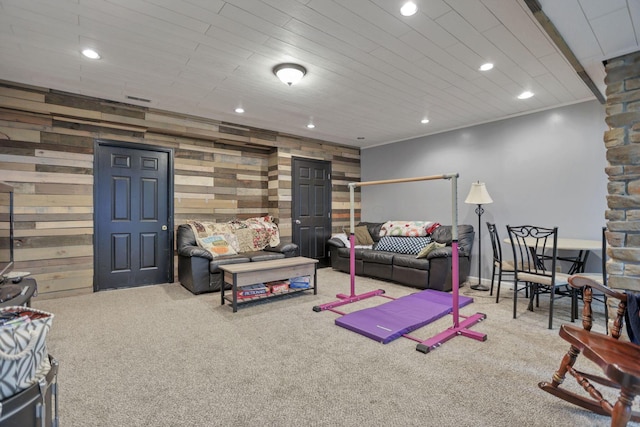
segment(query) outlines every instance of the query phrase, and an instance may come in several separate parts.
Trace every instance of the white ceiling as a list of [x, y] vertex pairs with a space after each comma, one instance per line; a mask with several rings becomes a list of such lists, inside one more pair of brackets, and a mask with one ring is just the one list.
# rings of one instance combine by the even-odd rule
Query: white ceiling
[[[403, 140], [595, 98], [539, 24], [523, 0], [415, 0], [420, 11], [407, 19], [398, 13], [403, 0], [0, 0], [0, 79], [204, 117], [227, 122], [362, 147]], [[602, 60], [639, 50], [640, 26], [640, 0], [538, 0], [597, 86], [604, 92]], [[272, 68], [281, 62], [296, 62], [308, 68], [307, 76], [298, 84], [288, 88], [273, 75]], [[100, 61], [85, 60], [79, 53], [83, 47], [93, 47], [103, 55]], [[522, 90], [531, 90], [536, 96], [524, 101], [515, 98]], [[480, 73], [478, 67], [487, 60], [495, 63], [495, 69]], [[243, 115], [233, 112], [240, 105], [247, 111]], [[147, 98], [150, 102], [133, 101], [127, 97]], [[305, 128], [310, 121], [316, 129]], [[429, 124], [419, 123], [426, 116]]]

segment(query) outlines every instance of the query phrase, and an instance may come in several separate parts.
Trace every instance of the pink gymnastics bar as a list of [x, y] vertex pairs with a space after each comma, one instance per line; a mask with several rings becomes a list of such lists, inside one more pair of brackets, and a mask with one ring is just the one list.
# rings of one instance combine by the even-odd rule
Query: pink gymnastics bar
[[[354, 191], [355, 187], [373, 185], [389, 184], [430, 180], [451, 179], [452, 213], [452, 264], [453, 326], [431, 338], [417, 344], [416, 350], [425, 353], [440, 346], [445, 342], [456, 336], [465, 336], [480, 341], [486, 341], [488, 335], [467, 329], [486, 318], [485, 314], [479, 313], [469, 316], [461, 316], [465, 319], [460, 323], [459, 304], [459, 268], [457, 198], [457, 179], [459, 175], [455, 173], [420, 177], [349, 183], [351, 208], [350, 209], [350, 281], [351, 295], [340, 294], [336, 295], [337, 301], [332, 302], [313, 307], [314, 311], [332, 310], [337, 307], [375, 296], [383, 295], [385, 290], [378, 290], [360, 294], [355, 294], [355, 224]], [[418, 341], [410, 336], [405, 337]]]

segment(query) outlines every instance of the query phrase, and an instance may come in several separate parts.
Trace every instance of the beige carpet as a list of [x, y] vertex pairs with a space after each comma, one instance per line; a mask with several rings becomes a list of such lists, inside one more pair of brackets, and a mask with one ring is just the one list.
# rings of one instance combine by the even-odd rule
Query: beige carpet
[[[547, 330], [546, 297], [537, 311], [528, 313], [523, 297], [518, 319], [512, 319], [512, 300], [509, 294], [497, 305], [489, 294], [463, 287], [460, 293], [476, 298], [462, 313], [484, 312], [488, 318], [472, 328], [488, 335], [486, 343], [459, 336], [426, 355], [416, 351], [416, 342], [403, 338], [384, 345], [333, 324], [337, 315], [328, 311], [314, 312], [311, 307], [334, 300], [337, 293], [349, 293], [349, 275], [326, 268], [319, 270], [319, 294], [314, 296], [311, 292], [262, 304], [245, 306], [234, 314], [228, 305], [220, 306], [219, 293], [194, 296], [177, 283], [36, 302], [33, 306], [56, 314], [48, 341], [50, 353], [60, 361], [59, 382], [60, 423], [62, 427], [109, 426], [547, 426], [587, 426], [608, 425], [608, 419], [586, 412], [538, 389], [537, 382], [549, 379], [568, 346], [557, 336], [557, 329]], [[410, 293], [415, 289], [365, 278], [357, 278], [357, 293], [380, 288], [395, 298]], [[452, 318], [448, 316], [414, 333], [424, 340], [452, 325]], [[387, 301], [378, 297], [345, 307], [350, 310]], [[559, 307], [556, 325], [568, 321], [567, 303]], [[598, 325], [603, 326], [602, 313], [596, 313]]]

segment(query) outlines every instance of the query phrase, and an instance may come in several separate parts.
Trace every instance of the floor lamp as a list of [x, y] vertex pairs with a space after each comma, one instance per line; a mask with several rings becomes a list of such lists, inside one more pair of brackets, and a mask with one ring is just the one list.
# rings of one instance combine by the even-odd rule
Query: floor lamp
[[472, 285], [471, 289], [483, 291], [488, 291], [489, 287], [481, 283], [482, 278], [481, 273], [482, 252], [481, 233], [482, 226], [481, 225], [481, 217], [484, 212], [482, 205], [493, 203], [493, 201], [488, 192], [485, 186], [485, 183], [478, 182], [473, 183], [469, 193], [465, 201], [468, 204], [476, 204], [477, 206], [475, 212], [478, 216], [478, 284]]

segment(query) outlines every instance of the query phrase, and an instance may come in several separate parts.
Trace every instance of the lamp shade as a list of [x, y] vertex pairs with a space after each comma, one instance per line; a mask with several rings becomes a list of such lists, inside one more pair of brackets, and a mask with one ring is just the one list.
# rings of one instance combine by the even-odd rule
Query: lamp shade
[[303, 78], [306, 73], [306, 69], [302, 66], [297, 64], [288, 63], [286, 64], [280, 64], [274, 67], [273, 71], [276, 76], [284, 83], [290, 86], [297, 83]]
[[465, 198], [465, 203], [470, 204], [476, 204], [480, 205], [494, 203], [486, 188], [485, 183], [481, 182], [473, 182], [469, 193], [466, 199]]

